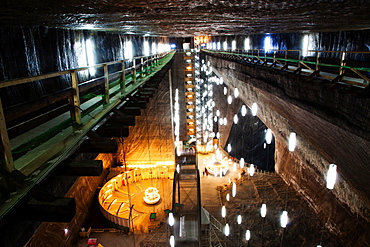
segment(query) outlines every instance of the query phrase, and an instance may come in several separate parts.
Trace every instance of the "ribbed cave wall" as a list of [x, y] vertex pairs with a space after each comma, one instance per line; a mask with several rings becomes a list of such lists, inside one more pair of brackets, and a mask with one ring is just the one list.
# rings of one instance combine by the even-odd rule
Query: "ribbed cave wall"
[[[285, 72], [253, 65], [248, 66], [207, 56], [218, 75], [223, 77], [226, 84], [231, 88], [238, 87], [240, 94], [240, 99], [250, 107], [254, 101], [258, 104], [259, 110], [258, 116], [273, 132], [276, 143], [275, 169], [285, 181], [296, 189], [307, 201], [330, 230], [338, 235], [343, 243], [348, 246], [369, 246], [369, 195], [368, 176], [369, 172], [367, 163], [370, 158], [367, 150], [370, 146], [368, 132], [369, 107], [370, 103], [368, 99], [356, 98], [354, 94], [339, 90], [334, 90], [307, 82], [299, 76], [290, 76]], [[339, 172], [339, 178], [333, 191], [325, 188], [326, 173], [329, 163], [337, 163]], [[297, 132], [298, 146], [294, 152], [289, 152], [287, 147], [289, 135], [291, 131]]]

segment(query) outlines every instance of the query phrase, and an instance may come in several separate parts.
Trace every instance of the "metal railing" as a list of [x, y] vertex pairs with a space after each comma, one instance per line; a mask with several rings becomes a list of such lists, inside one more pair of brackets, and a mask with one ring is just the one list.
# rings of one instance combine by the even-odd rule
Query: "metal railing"
[[203, 51], [209, 54], [216, 55], [229, 59], [234, 60], [277, 68], [296, 73], [300, 73], [309, 74], [312, 79], [315, 76], [328, 79], [335, 83], [340, 82], [363, 88], [368, 87], [370, 80], [370, 61], [365, 59], [360, 60], [355, 58], [361, 57], [366, 59], [367, 55], [370, 59], [370, 52], [342, 51], [324, 51], [310, 50], [306, 51], [298, 50], [266, 50], [262, 49], [244, 50], [237, 50], [217, 51], [204, 49]]

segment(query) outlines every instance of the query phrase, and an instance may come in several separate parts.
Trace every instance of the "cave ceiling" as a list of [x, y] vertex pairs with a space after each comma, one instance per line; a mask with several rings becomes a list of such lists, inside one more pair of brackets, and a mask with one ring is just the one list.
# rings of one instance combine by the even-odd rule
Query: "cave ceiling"
[[205, 0], [173, 0], [169, 1], [153, 0], [148, 1], [138, 0], [93, 0], [89, 1], [83, 0], [21, 0], [17, 1], [3, 0], [0, 9], [0, 26], [4, 27], [15, 26], [40, 26], [79, 29], [90, 29], [120, 31], [130, 34], [158, 36], [167, 36], [182, 37], [212, 35], [228, 35], [266, 33], [312, 32], [319, 32], [366, 29], [370, 28], [370, 0], [356, 0], [352, 1], [344, 0], [296, 0], [292, 1], [274, 0], [241, 0], [227, 1]]

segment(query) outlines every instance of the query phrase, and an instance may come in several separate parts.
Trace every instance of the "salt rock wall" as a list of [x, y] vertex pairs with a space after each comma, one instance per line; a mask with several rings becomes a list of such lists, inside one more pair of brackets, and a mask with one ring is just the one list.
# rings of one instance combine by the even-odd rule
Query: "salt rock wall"
[[[231, 88], [239, 87], [240, 99], [249, 106], [256, 102], [259, 108], [258, 116], [274, 134], [276, 144], [275, 163], [276, 172], [289, 184], [295, 188], [308, 202], [328, 228], [338, 236], [346, 246], [370, 246], [369, 233], [369, 186], [368, 182], [370, 172], [367, 164], [370, 159], [369, 151], [369, 99], [356, 98], [356, 92], [341, 90], [330, 89], [317, 83], [310, 83], [300, 76], [292, 76], [287, 73], [252, 65], [244, 65], [207, 56], [216, 72], [223, 77], [226, 84]], [[339, 176], [334, 190], [328, 190], [325, 186], [326, 171], [330, 163], [337, 163]], [[297, 149], [293, 152], [288, 152], [288, 135], [293, 131], [297, 133]]]

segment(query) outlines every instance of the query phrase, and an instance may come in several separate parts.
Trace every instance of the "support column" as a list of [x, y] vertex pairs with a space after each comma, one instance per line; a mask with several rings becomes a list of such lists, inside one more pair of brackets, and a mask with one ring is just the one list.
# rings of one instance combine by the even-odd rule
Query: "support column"
[[70, 75], [71, 75], [72, 93], [72, 100], [71, 105], [72, 103], [71, 115], [72, 119], [78, 124], [80, 125], [82, 123], [80, 106], [79, 89], [78, 84], [77, 73], [74, 69], [74, 71], [72, 71]]
[[15, 169], [14, 166], [12, 155], [8, 133], [7, 131], [5, 118], [1, 101], [1, 98], [0, 100], [0, 136], [1, 140], [0, 145], [0, 157], [2, 168], [8, 172], [10, 172]]
[[109, 80], [108, 65], [106, 64], [104, 64], [104, 104], [109, 104], [110, 100], [109, 95]]

